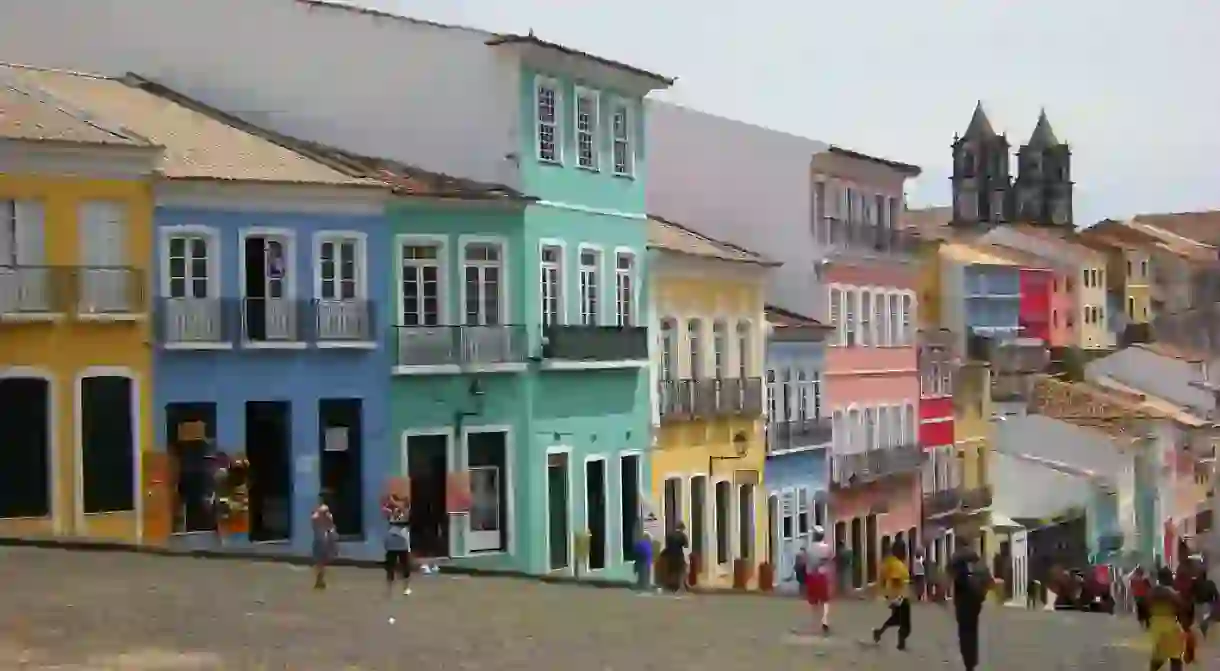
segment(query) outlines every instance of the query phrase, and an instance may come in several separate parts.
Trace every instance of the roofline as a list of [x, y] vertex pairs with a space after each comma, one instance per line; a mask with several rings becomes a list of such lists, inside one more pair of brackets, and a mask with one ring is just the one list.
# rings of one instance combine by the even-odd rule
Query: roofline
[[418, 25], [444, 29], [464, 31], [484, 36], [491, 36], [495, 34], [478, 28], [456, 24], [448, 24], [385, 11], [362, 7], [345, 2], [333, 0], [295, 0], [298, 4], [303, 5], [310, 9], [331, 9], [369, 17], [374, 19], [381, 18], [405, 22]]
[[693, 258], [735, 264], [741, 264], [765, 268], [777, 267], [782, 265], [782, 263], [763, 259], [735, 259], [698, 253], [675, 249], [651, 243], [648, 243], [647, 249]]
[[0, 142], [27, 143], [43, 146], [61, 147], [67, 149], [76, 149], [110, 151], [123, 151], [155, 153], [165, 150], [164, 146], [146, 141], [116, 142], [87, 142], [83, 141], [37, 138], [31, 138], [0, 136]]
[[[127, 73], [121, 81], [153, 95], [164, 98], [244, 132], [254, 135], [315, 162], [352, 177], [373, 181], [377, 184], [340, 184], [326, 185], [347, 188], [374, 188], [389, 189], [401, 197], [453, 200], [535, 202], [536, 198], [526, 197], [503, 185], [477, 183], [483, 186], [493, 188], [497, 187], [507, 190], [503, 195], [493, 194], [478, 195], [450, 190], [427, 194], [404, 193], [403, 189], [381, 177], [371, 176], [364, 170], [340, 160], [339, 156], [320, 150], [318, 143], [311, 143], [247, 121], [230, 113], [211, 106], [156, 81], [135, 73]], [[318, 0], [295, 0], [300, 2], [342, 7]], [[438, 173], [418, 169], [422, 173], [438, 177]], [[359, 157], [374, 160], [382, 160], [377, 157]], [[336, 154], [343, 151], [335, 147]], [[292, 184], [306, 184], [297, 182], [288, 182]], [[350, 8], [359, 12], [361, 8]]]
[[496, 34], [484, 42], [489, 46], [496, 46], [518, 44], [530, 44], [547, 49], [555, 50], [567, 55], [590, 59], [602, 65], [616, 69], [660, 83], [667, 87], [673, 86], [678, 78], [664, 76], [647, 70], [578, 50], [555, 43], [542, 40], [532, 35]]
[[161, 175], [162, 181], [172, 183], [192, 183], [239, 184], [253, 186], [274, 186], [323, 189], [327, 188], [344, 190], [348, 189], [390, 192], [389, 185], [373, 181], [351, 184], [311, 181], [307, 182], [287, 180], [265, 180], [242, 178], [233, 178], [206, 176], [186, 176], [178, 177]]
[[764, 304], [764, 315], [769, 312], [775, 313], [793, 319], [802, 320], [807, 323], [799, 325], [803, 326], [825, 330], [833, 330], [832, 326], [825, 324], [814, 318], [771, 304]]
[[[741, 253], [751, 255], [756, 259], [723, 259], [727, 261], [753, 263], [766, 266], [775, 267], [783, 265], [781, 262], [770, 259], [759, 253], [724, 240], [715, 238], [676, 222], [654, 214], [646, 214], [647, 218], [678, 229], [717, 245], [723, 246]], [[668, 251], [674, 251], [667, 248], [659, 248]]]
[[869, 155], [853, 150], [834, 145], [830, 145], [827, 150], [831, 153], [853, 159], [865, 161], [881, 165], [898, 171], [911, 178], [919, 176], [922, 172], [922, 167], [897, 161]]

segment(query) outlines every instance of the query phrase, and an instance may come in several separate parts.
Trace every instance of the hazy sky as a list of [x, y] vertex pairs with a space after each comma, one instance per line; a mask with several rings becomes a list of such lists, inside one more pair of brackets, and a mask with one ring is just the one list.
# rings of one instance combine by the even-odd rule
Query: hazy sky
[[1220, 3], [1215, 0], [1122, 1], [1086, 0], [876, 0], [824, 1], [634, 0], [359, 0], [361, 4], [413, 16], [506, 32], [535, 31], [538, 37], [680, 78], [675, 88], [660, 97], [705, 111], [921, 165], [925, 174], [909, 188], [912, 205], [949, 204], [949, 143], [966, 126], [976, 100], [982, 99], [994, 126], [1015, 146], [1026, 142], [1043, 105], [1058, 136], [1072, 144], [1078, 223], [1145, 212], [1220, 209]]

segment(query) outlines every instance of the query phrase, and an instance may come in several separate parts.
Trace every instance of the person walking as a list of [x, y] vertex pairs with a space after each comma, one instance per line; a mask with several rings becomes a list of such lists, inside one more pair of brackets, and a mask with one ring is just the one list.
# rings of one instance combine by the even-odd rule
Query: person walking
[[1173, 587], [1175, 578], [1172, 571], [1165, 566], [1157, 571], [1157, 585], [1151, 589], [1148, 596], [1149, 622], [1148, 630], [1151, 641], [1150, 671], [1159, 671], [1167, 662], [1171, 671], [1182, 671], [1186, 652], [1186, 632], [1180, 620], [1184, 599]]
[[925, 597], [927, 585], [925, 560], [924, 555], [922, 550], [916, 549], [914, 555], [912, 562], [912, 578], [914, 589], [914, 596], [917, 601], [923, 601]]
[[337, 544], [337, 537], [333, 515], [326, 502], [324, 495], [319, 495], [318, 503], [311, 515], [311, 526], [313, 531], [312, 556], [315, 579], [314, 590], [326, 590], [326, 574], [327, 566], [334, 556]]
[[817, 611], [819, 606], [821, 611], [820, 624], [821, 630], [824, 635], [830, 632], [829, 618], [831, 593], [831, 577], [833, 554], [829, 544], [825, 540], [825, 532], [823, 527], [815, 525], [812, 532], [813, 541], [807, 551], [803, 551], [805, 561], [802, 569], [805, 573], [804, 584], [805, 592], [808, 603]]
[[1149, 617], [1148, 596], [1153, 586], [1142, 566], [1137, 565], [1128, 578], [1129, 592], [1133, 600], [1137, 620], [1143, 630], [1147, 631], [1149, 626]]
[[401, 578], [403, 585], [403, 595], [408, 596], [412, 593], [410, 586], [411, 565], [410, 556], [410, 502], [398, 492], [391, 492], [383, 502], [382, 511], [388, 524], [384, 544], [385, 550], [384, 567], [386, 579], [386, 594], [391, 597], [396, 579]]
[[686, 578], [687, 568], [686, 553], [689, 543], [685, 524], [679, 521], [671, 531], [667, 533], [661, 553], [665, 575], [665, 587], [674, 593], [685, 589], [687, 582]]
[[652, 574], [653, 540], [651, 535], [646, 531], [641, 530], [634, 545], [635, 554], [634, 561], [634, 567], [636, 575], [636, 589], [641, 592], [652, 592]]
[[900, 540], [892, 544], [890, 555], [881, 564], [878, 580], [883, 597], [888, 601], [890, 612], [889, 616], [882, 626], [873, 630], [872, 635], [874, 643], [880, 643], [885, 631], [892, 627], [897, 627], [897, 650], [905, 650], [911, 631], [911, 605], [909, 597], [909, 589], [910, 575], [905, 562], [906, 554], [905, 544]]
[[986, 564], [972, 547], [965, 536], [958, 536], [958, 548], [950, 561], [949, 569], [954, 592], [953, 603], [961, 657], [966, 671], [974, 671], [979, 663], [979, 629], [982, 609], [993, 582]]

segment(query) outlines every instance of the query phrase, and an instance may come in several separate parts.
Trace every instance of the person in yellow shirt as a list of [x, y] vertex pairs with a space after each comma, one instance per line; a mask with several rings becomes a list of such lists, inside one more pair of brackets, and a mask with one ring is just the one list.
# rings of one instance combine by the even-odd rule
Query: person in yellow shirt
[[1152, 588], [1147, 598], [1149, 614], [1148, 632], [1151, 639], [1152, 649], [1149, 667], [1150, 671], [1159, 671], [1167, 662], [1171, 671], [1181, 671], [1184, 665], [1186, 633], [1180, 621], [1180, 615], [1182, 607], [1182, 597], [1173, 587], [1173, 575], [1171, 569], [1163, 568], [1158, 573], [1158, 584]]
[[905, 651], [907, 640], [911, 633], [911, 606], [909, 598], [909, 589], [910, 575], [905, 562], [906, 548], [903, 542], [899, 541], [892, 544], [890, 556], [886, 557], [880, 568], [879, 587], [883, 596], [889, 603], [890, 615], [880, 628], [874, 629], [872, 633], [874, 643], [879, 643], [885, 631], [895, 625], [898, 629], [897, 649]]

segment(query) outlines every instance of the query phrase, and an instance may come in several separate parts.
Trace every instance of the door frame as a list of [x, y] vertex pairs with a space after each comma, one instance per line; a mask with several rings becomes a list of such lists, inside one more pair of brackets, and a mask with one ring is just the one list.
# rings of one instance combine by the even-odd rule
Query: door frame
[[[446, 476], [459, 470], [456, 463], [457, 451], [455, 443], [455, 435], [452, 427], [422, 427], [404, 429], [400, 436], [399, 467], [398, 471], [401, 476], [409, 478], [409, 449], [410, 439], [414, 437], [441, 436], [445, 438], [446, 450]], [[469, 517], [465, 515], [452, 514], [446, 511], [446, 515], [449, 528], [448, 540], [450, 557], [458, 556], [457, 550], [459, 539], [456, 532], [454, 519], [458, 517]]]
[[58, 392], [55, 375], [47, 369], [39, 367], [14, 366], [0, 369], [0, 380], [9, 379], [38, 379], [47, 383], [47, 431], [49, 456], [47, 476], [48, 480], [49, 508], [53, 531], [57, 534], [63, 534], [65, 530], [62, 507], [58, 503], [59, 484], [57, 475], [60, 471], [61, 458], [59, 452], [59, 417], [57, 397]]
[[73, 510], [77, 533], [86, 531], [86, 517], [83, 499], [83, 429], [82, 425], [83, 411], [83, 381], [88, 378], [107, 377], [128, 378], [130, 385], [130, 420], [132, 429], [133, 469], [133, 512], [135, 516], [135, 535], [138, 542], [143, 542], [143, 523], [144, 505], [142, 493], [142, 450], [143, 432], [139, 421], [145, 414], [141, 412], [141, 387], [139, 374], [129, 367], [113, 366], [93, 366], [77, 371], [73, 386], [73, 411], [74, 454], [73, 465], [74, 487]]
[[[507, 553], [511, 556], [515, 556], [517, 551], [516, 499], [514, 483], [516, 455], [513, 426], [504, 424], [463, 426], [455, 456], [460, 460], [459, 469], [469, 473], [469, 456], [468, 445], [469, 435], [473, 433], [504, 433], [504, 472], [500, 486], [507, 487], [505, 518], [506, 531], [508, 538], [506, 551], [477, 551], [478, 556], [483, 556]], [[464, 536], [466, 554], [472, 554], [469, 549], [468, 540], [470, 536], [470, 515], [466, 514], [461, 528]]]
[[[612, 498], [618, 505], [613, 508], [619, 520], [619, 539], [617, 555], [621, 564], [625, 564], [628, 560], [624, 550], [627, 545], [623, 540], [623, 535], [629, 533], [634, 534], [634, 529], [628, 530], [622, 528], [623, 490], [623, 458], [628, 457], [636, 457], [635, 463], [636, 477], [636, 515], [637, 523], [642, 528], [646, 516], [644, 508], [645, 502], [651, 498], [647, 496], [645, 477], [644, 451], [631, 449], [619, 451], [614, 457], [616, 461], [614, 468], [618, 475], [618, 485], [615, 489], [615, 494]], [[631, 539], [632, 547], [636, 539], [633, 535]]]
[[[237, 261], [238, 265], [238, 291], [244, 307], [244, 300], [249, 298], [247, 291], [246, 240], [251, 237], [278, 238], [283, 243], [285, 256], [284, 277], [284, 300], [294, 301], [298, 298], [297, 275], [298, 270], [297, 255], [297, 234], [294, 229], [277, 227], [257, 227], [240, 228], [238, 235]], [[246, 341], [244, 332], [240, 335], [242, 347], [250, 349], [306, 349], [301, 330], [305, 327], [299, 321], [296, 326], [297, 332], [293, 340], [287, 341], [262, 341], [252, 342]]]
[[[603, 473], [603, 538], [601, 539], [603, 547], [603, 566], [598, 569], [592, 569], [589, 564], [589, 557], [584, 558], [585, 563], [584, 572], [589, 573], [597, 573], [611, 568], [611, 558], [612, 540], [615, 536], [611, 524], [612, 502], [611, 489], [610, 466], [607, 455], [598, 453], [585, 456], [582, 465], [582, 502], [584, 530], [592, 532], [589, 526], [590, 519], [589, 512], [589, 492], [588, 467], [590, 463], [601, 462]], [[592, 555], [592, 537], [590, 532], [589, 554]]]
[[[546, 448], [543, 466], [543, 486], [547, 525], [546, 533], [544, 535], [543, 572], [549, 574], [558, 574], [569, 575], [574, 574], [575, 559], [574, 534], [574, 507], [571, 499], [575, 490], [574, 473], [572, 466], [572, 456], [573, 448], [568, 445], [555, 445]], [[568, 552], [568, 566], [557, 568], [551, 566], [550, 501], [549, 456], [562, 454], [567, 456], [567, 475], [566, 482], [568, 490], [567, 503], [565, 514], [568, 531], [566, 540]]]

